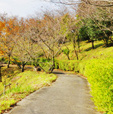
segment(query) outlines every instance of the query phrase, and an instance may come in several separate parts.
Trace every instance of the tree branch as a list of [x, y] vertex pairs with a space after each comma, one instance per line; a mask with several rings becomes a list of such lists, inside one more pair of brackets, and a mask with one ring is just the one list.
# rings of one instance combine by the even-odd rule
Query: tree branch
[[[75, 1], [63, 2], [60, 0], [59, 1], [59, 2], [50, 1], [50, 2], [59, 4], [70, 5], [76, 5], [81, 3], [82, 2], [83, 2], [90, 5], [102, 7], [112, 7], [113, 5], [113, 4], [102, 4], [104, 5], [93, 3], [96, 2], [98, 1], [97, 0], [93, 0], [93, 2], [90, 1], [92, 0], [82, 0], [81, 2], [78, 0], [79, 1]], [[99, 0], [98, 2], [104, 2], [113, 3], [113, 0]]]

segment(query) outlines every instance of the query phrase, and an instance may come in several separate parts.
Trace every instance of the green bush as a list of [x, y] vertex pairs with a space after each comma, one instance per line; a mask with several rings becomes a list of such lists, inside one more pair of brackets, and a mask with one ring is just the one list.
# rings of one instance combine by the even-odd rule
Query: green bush
[[79, 66], [78, 64], [78, 69], [81, 74], [85, 75], [84, 72], [85, 72], [85, 68], [87, 61], [80, 61]]
[[98, 110], [106, 112], [108, 114], [113, 114], [113, 59], [107, 59], [103, 60], [99, 59], [94, 59], [90, 60], [90, 61], [86, 63], [85, 70], [85, 75], [87, 76], [88, 80], [91, 85], [91, 93], [93, 97], [93, 100], [95, 104], [98, 108]]

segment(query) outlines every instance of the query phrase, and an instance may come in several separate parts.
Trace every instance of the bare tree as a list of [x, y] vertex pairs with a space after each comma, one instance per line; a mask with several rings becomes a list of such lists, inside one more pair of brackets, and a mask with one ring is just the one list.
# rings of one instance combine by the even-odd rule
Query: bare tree
[[[30, 20], [31, 22], [28, 22], [28, 20], [25, 20], [21, 19], [19, 25], [20, 25], [19, 28], [19, 38], [16, 46], [15, 47], [14, 53], [13, 54], [13, 58], [14, 58], [16, 57], [19, 62], [21, 66], [19, 66], [22, 70], [23, 73], [24, 71], [25, 66], [28, 62], [32, 62], [31, 61], [34, 56], [35, 54], [35, 57], [38, 53], [36, 49], [37, 49], [37, 45], [35, 45], [33, 41], [31, 39], [31, 32], [30, 34], [31, 30], [30, 32], [29, 29], [32, 24], [33, 20]], [[15, 60], [16, 62], [16, 59]], [[17, 63], [18, 65], [18, 62]]]
[[67, 5], [77, 5], [82, 2], [83, 2], [90, 5], [102, 7], [112, 7], [113, 5], [113, 1], [111, 0], [65, 0], [67, 1], [61, 0], [50, 0], [50, 2], [62, 4]]
[[44, 17], [40, 22], [39, 21], [35, 27], [31, 28], [31, 32], [33, 37], [30, 38], [35, 42], [37, 42], [37, 43], [43, 50], [43, 52], [47, 52], [43, 54], [46, 56], [45, 54], [47, 54], [50, 60], [51, 60], [51, 64], [48, 72], [52, 72], [55, 66], [55, 58], [59, 53], [61, 51], [61, 47], [63, 46], [62, 44], [64, 43], [66, 36], [67, 32], [68, 32], [67, 30], [63, 30], [61, 26], [61, 21], [59, 17], [56, 17], [52, 14], [46, 13], [44, 16]]

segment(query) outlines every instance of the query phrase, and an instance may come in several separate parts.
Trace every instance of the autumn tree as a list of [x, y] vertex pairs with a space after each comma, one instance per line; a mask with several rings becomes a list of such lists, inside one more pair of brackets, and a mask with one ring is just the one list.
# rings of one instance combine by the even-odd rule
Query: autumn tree
[[[5, 28], [5, 23], [1, 21], [0, 22], [0, 37], [3, 30], [4, 26]], [[3, 55], [3, 51], [2, 48], [1, 48], [0, 49], [0, 55]], [[2, 43], [1, 46], [0, 47], [1, 47], [2, 47]]]
[[37, 38], [36, 33], [34, 33], [35, 28], [37, 31], [37, 28], [38, 20], [37, 20], [33, 18], [28, 18], [30, 19], [21, 19], [19, 22], [19, 37], [16, 47], [15, 45], [15, 49], [13, 53], [13, 58], [18, 66], [22, 69], [22, 72], [24, 72], [25, 65], [28, 63], [33, 64], [35, 67], [38, 63], [37, 62], [37, 60], [43, 53], [42, 49], [43, 49], [41, 45], [38, 41], [39, 40], [34, 40]]
[[[17, 63], [18, 65], [20, 62], [20, 67], [22, 70], [22, 72], [24, 72], [25, 66], [27, 63], [28, 62], [30, 61], [30, 57], [27, 51], [28, 51], [30, 47], [29, 44], [28, 38], [24, 37], [20, 37], [16, 46], [15, 45], [15, 50], [13, 54], [13, 58], [17, 58], [17, 60], [15, 60]], [[32, 50], [31, 49], [31, 51], [32, 51]]]
[[18, 25], [19, 27], [18, 23], [17, 18], [13, 17], [15, 18], [9, 18], [11, 19], [7, 18], [8, 19], [4, 20], [5, 25], [2, 31], [0, 40], [1, 42], [1, 47], [4, 54], [4, 56], [8, 57], [8, 63], [7, 67], [9, 68], [10, 60], [12, 53], [16, 43], [15, 44], [14, 40], [17, 41], [18, 37]]
[[14, 40], [15, 45], [16, 43], [15, 48], [12, 54], [13, 61], [18, 65], [18, 67], [22, 69], [22, 72], [24, 72], [25, 66], [27, 63], [28, 62], [30, 61], [30, 55], [28, 54], [31, 50], [32, 53], [32, 48], [30, 46], [32, 45], [29, 39], [29, 37], [27, 31], [28, 29], [25, 19], [21, 18], [23, 19], [19, 20], [18, 35], [19, 39], [18, 37], [18, 41]]

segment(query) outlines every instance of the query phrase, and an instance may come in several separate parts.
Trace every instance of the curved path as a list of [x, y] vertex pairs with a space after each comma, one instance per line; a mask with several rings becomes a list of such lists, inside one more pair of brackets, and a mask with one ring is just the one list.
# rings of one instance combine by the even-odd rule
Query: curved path
[[58, 78], [56, 82], [52, 84], [53, 85], [49, 87], [45, 87], [33, 93], [18, 103], [17, 102], [17, 106], [12, 109], [9, 113], [4, 113], [7, 114], [101, 114], [98, 112], [96, 112], [95, 108], [94, 110], [94, 105], [92, 101], [90, 99], [89, 89], [87, 85], [88, 84], [86, 79], [84, 79], [76, 75], [72, 74], [64, 74], [56, 71], [55, 73], [58, 75]]

